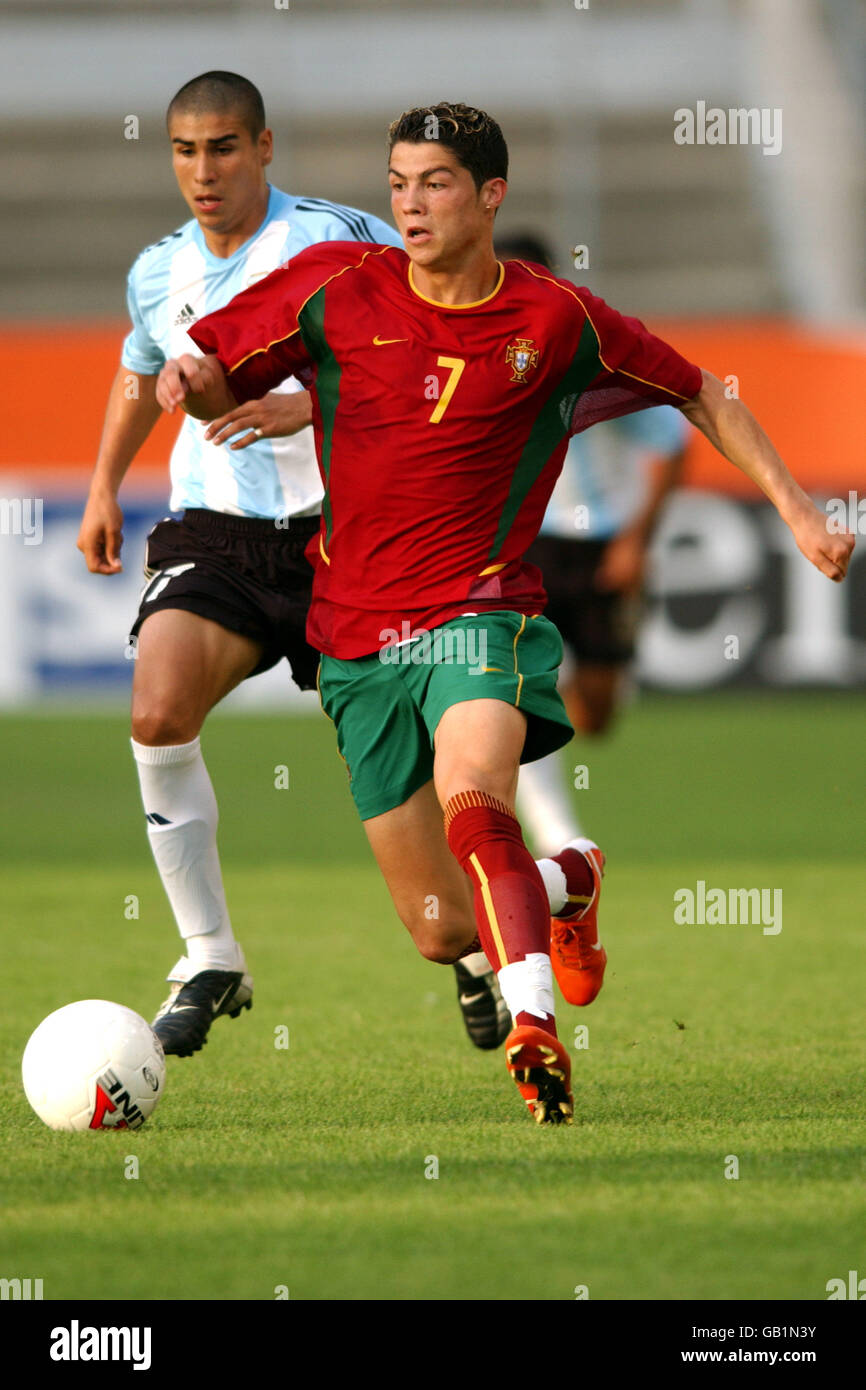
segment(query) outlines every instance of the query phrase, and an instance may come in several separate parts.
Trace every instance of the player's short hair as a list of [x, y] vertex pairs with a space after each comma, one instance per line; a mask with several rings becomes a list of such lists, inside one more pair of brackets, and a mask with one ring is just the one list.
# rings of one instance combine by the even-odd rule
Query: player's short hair
[[257, 140], [266, 125], [265, 109], [261, 93], [248, 79], [229, 71], [212, 70], [193, 78], [180, 88], [169, 104], [166, 119], [168, 127], [174, 115], [181, 112], [198, 115], [238, 111], [253, 140]]
[[508, 171], [508, 151], [502, 132], [496, 121], [485, 112], [461, 103], [442, 102], [432, 106], [417, 108], [404, 112], [389, 128], [389, 153], [398, 142], [421, 143], [426, 140], [438, 142], [453, 152], [461, 165], [471, 173], [477, 190], [488, 180], [494, 178], [506, 179]]
[[540, 236], [532, 232], [515, 232], [496, 238], [494, 247], [497, 257], [501, 259], [519, 259], [531, 261], [552, 270], [553, 256], [549, 243]]

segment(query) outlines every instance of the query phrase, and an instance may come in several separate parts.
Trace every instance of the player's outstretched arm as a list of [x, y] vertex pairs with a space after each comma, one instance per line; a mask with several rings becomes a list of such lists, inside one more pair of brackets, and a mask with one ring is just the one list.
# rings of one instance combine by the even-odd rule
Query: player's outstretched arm
[[704, 433], [717, 450], [738, 467], [766, 494], [790, 529], [801, 552], [825, 575], [838, 583], [845, 577], [854, 543], [854, 536], [848, 532], [832, 533], [828, 531], [826, 515], [818, 509], [788, 471], [768, 437], [748, 409], [740, 400], [726, 397], [722, 382], [704, 369], [702, 387], [699, 393], [681, 409], [686, 418]]
[[156, 375], [135, 374], [121, 364], [109, 393], [102, 438], [76, 545], [83, 553], [89, 570], [95, 573], [112, 574], [122, 571], [121, 557], [123, 515], [117, 499], [120, 486], [129, 467], [160, 415], [160, 407], [156, 399]]
[[170, 414], [179, 406], [187, 413], [201, 420], [210, 421], [233, 410], [239, 404], [229, 390], [221, 363], [212, 355], [201, 357], [185, 354], [178, 358], [167, 360], [157, 378], [156, 399], [163, 410]]

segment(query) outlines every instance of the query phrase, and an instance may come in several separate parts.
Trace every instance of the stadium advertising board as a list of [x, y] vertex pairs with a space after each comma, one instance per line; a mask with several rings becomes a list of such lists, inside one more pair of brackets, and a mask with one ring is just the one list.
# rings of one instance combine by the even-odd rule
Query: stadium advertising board
[[[141, 567], [146, 531], [166, 513], [168, 455], [177, 423], [163, 420], [148, 440], [121, 496], [125, 514], [124, 573], [107, 579], [88, 574], [75, 544], [108, 384], [115, 370], [120, 337], [118, 328], [40, 327], [8, 329], [0, 333], [0, 364], [12, 398], [19, 403], [0, 447], [0, 627], [4, 647], [0, 701], [8, 706], [46, 698], [122, 696], [129, 686], [134, 654], [125, 640], [142, 584]], [[786, 528], [750, 483], [695, 433], [686, 464], [686, 485], [671, 501], [655, 542], [636, 672], [641, 683], [660, 689], [687, 690], [734, 684], [846, 686], [866, 683], [866, 572], [858, 546], [846, 585], [830, 585], [799, 555]], [[667, 322], [650, 325], [690, 357], [714, 372], [751, 405], [797, 478], [833, 517], [866, 534], [860, 499], [866, 496], [866, 469], [855, 405], [866, 396], [866, 345], [861, 337], [768, 322], [731, 323]], [[60, 341], [68, 368], [58, 410], [46, 417], [36, 397], [37, 361]], [[297, 700], [284, 673], [271, 673], [250, 684], [245, 702]]]

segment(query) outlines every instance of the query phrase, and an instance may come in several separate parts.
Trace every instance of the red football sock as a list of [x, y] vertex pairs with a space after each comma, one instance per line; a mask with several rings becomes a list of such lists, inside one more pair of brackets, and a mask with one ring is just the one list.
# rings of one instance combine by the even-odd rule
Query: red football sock
[[[535, 953], [550, 953], [550, 914], [547, 894], [537, 866], [524, 844], [519, 823], [509, 808], [487, 793], [472, 790], [451, 798], [445, 808], [445, 827], [449, 846], [473, 884], [475, 913], [481, 943], [495, 971]], [[537, 1015], [519, 1015], [521, 1021], [544, 1027], [556, 1035], [552, 1017], [543, 1022]]]
[[540, 1028], [554, 1037], [558, 1037], [554, 1018], [547, 1014], [543, 1019], [537, 1015], [521, 1011], [517, 1013], [514, 1019], [514, 1027], [529, 1026]]
[[524, 844], [519, 823], [511, 811], [488, 793], [470, 791], [451, 798], [445, 808], [445, 827], [450, 849], [473, 882], [475, 913], [482, 945], [494, 969], [517, 961], [534, 952], [549, 954], [549, 911], [546, 891], [535, 863]]

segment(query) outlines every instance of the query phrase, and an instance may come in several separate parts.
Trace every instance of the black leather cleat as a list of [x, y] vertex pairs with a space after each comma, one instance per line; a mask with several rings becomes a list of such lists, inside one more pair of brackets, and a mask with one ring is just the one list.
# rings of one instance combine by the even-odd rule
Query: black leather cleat
[[458, 999], [464, 1023], [470, 1039], [475, 1046], [483, 1050], [494, 1050], [502, 1044], [512, 1028], [511, 1018], [501, 994], [495, 972], [491, 970], [479, 976], [473, 975], [459, 960], [454, 966], [457, 979]]
[[241, 971], [204, 970], [198, 973], [187, 983], [176, 982], [151, 1024], [167, 1055], [191, 1056], [205, 1045], [210, 1027], [214, 1020], [224, 1014], [236, 1019], [244, 1008], [251, 1009], [253, 981], [249, 975]]

